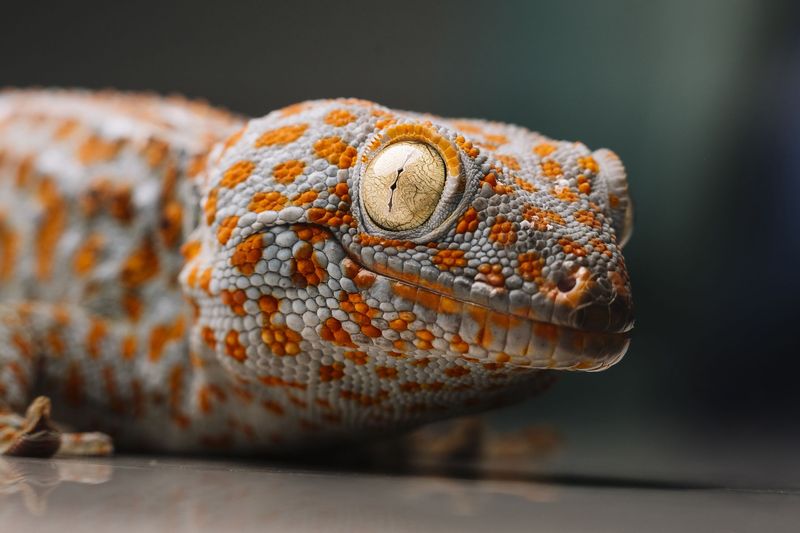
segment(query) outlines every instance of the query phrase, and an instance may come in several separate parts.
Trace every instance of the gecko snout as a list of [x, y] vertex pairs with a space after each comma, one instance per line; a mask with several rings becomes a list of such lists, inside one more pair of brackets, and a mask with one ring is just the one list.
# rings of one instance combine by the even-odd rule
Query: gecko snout
[[556, 322], [581, 331], [622, 332], [630, 330], [633, 326], [633, 305], [628, 286], [622, 275], [615, 271], [604, 273], [594, 274], [587, 268], [581, 267], [576, 270], [564, 272], [556, 283], [554, 317]]

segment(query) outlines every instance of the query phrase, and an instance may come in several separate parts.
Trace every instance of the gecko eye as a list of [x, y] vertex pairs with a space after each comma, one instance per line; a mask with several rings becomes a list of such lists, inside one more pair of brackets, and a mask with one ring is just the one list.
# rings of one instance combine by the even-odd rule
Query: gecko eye
[[404, 141], [391, 144], [382, 149], [370, 162], [363, 175], [361, 189], [364, 207], [371, 220], [380, 227], [392, 231], [412, 230], [424, 224], [435, 211], [444, 190], [447, 174], [444, 161], [438, 151], [427, 143], [412, 141]]

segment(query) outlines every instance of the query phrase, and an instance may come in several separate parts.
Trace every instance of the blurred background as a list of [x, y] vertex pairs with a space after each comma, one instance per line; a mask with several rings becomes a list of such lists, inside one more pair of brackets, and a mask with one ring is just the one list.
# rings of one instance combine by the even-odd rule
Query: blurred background
[[223, 2], [65, 2], [47, 6], [34, 2], [5, 4], [0, 22], [0, 86], [59, 86], [176, 92], [253, 116], [308, 98], [350, 96], [369, 99], [396, 108], [514, 122], [557, 138], [581, 140], [594, 149], [605, 145], [620, 154], [627, 167], [637, 216], [634, 235], [625, 252], [633, 284], [638, 319], [630, 351], [622, 363], [602, 374], [568, 374], [545, 396], [494, 414], [497, 425], [548, 424], [589, 448], [622, 437], [642, 446], [689, 442], [699, 429], [714, 428], [727, 440], [772, 433], [799, 435], [800, 361], [797, 330], [800, 289], [800, 12], [795, 2], [744, 0], [695, 1], [517, 2], [421, 2], [405, 0], [388, 3]]

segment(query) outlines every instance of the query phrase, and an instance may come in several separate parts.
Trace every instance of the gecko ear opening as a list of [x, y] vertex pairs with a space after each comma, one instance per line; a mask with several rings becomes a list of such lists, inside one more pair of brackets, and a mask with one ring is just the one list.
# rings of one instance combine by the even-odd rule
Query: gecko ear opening
[[607, 212], [611, 216], [616, 234], [618, 244], [622, 249], [631, 237], [633, 227], [633, 205], [629, 195], [626, 171], [618, 156], [613, 152], [607, 149], [600, 149], [592, 153], [600, 168], [599, 177], [604, 180], [607, 185]]

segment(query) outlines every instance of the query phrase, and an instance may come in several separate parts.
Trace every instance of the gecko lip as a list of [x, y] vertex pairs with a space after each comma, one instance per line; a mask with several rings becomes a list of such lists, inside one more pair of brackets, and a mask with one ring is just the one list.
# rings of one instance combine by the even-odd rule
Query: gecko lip
[[[375, 290], [391, 300], [409, 302], [408, 310], [412, 310], [422, 322], [439, 325], [445, 333], [442, 339], [449, 344], [449, 353], [490, 361], [501, 361], [523, 367], [547, 369], [598, 371], [612, 366], [624, 356], [630, 341], [629, 327], [622, 331], [600, 331], [577, 328], [534, 318], [513, 311], [494, 308], [490, 305], [455, 297], [444, 290], [418, 278], [412, 279], [384, 269], [377, 265], [368, 268], [348, 253], [343, 262], [344, 268], [360, 290]], [[578, 312], [577, 317], [591, 316], [591, 311]], [[590, 305], [582, 309], [595, 309]], [[579, 317], [576, 321], [587, 320]], [[595, 323], [603, 321], [594, 319]]]

